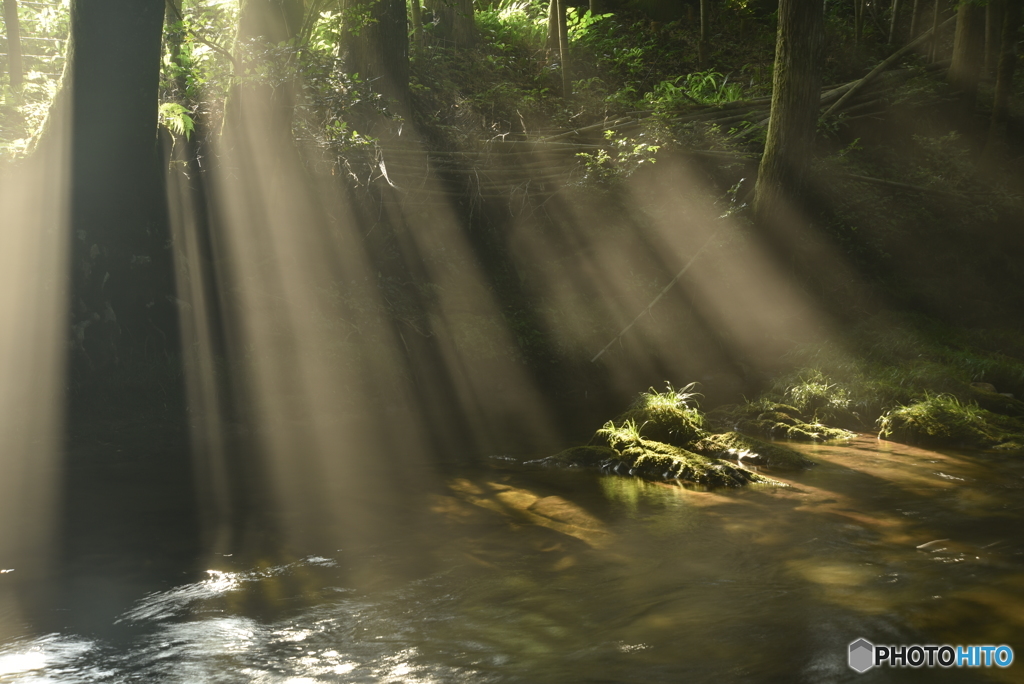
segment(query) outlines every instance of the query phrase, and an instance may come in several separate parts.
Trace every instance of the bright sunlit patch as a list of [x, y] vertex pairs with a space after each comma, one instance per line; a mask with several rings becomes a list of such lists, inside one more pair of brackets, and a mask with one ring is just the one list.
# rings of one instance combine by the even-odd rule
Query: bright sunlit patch
[[0, 676], [7, 675], [23, 674], [44, 668], [47, 664], [47, 659], [45, 654], [41, 650], [33, 649], [26, 652], [2, 655], [0, 655]]
[[[31, 157], [10, 168], [0, 168], [0, 474], [0, 558], [20, 571], [10, 582], [44, 575], [53, 551], [55, 517], [59, 509], [55, 498], [61, 477], [59, 456], [62, 443], [64, 372], [69, 334], [67, 305], [69, 228], [68, 203], [68, 154], [64, 112], [54, 109], [51, 115], [53, 122], [49, 139]], [[21, 608], [12, 606], [12, 620], [0, 620], [0, 641], [4, 641], [6, 626], [16, 624]]]

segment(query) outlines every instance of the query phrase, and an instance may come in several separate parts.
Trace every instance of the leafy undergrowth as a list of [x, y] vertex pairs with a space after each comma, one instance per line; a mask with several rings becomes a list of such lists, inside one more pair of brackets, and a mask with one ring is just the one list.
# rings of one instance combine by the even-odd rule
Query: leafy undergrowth
[[[777, 378], [765, 394], [740, 406], [720, 407], [708, 415], [712, 423], [779, 437], [799, 438], [808, 425], [824, 437], [833, 429], [870, 430], [873, 426], [882, 438], [920, 445], [1024, 451], [1024, 402], [1017, 398], [1024, 393], [1024, 362], [1018, 358], [1024, 347], [1024, 336], [1010, 331], [999, 333], [943, 329], [926, 320], [894, 321], [888, 318], [851, 332], [844, 348], [828, 344], [818, 344], [792, 353], [798, 368]], [[797, 428], [792, 422], [799, 418], [811, 421]]]
[[692, 385], [678, 391], [669, 386], [666, 392], [647, 391], [623, 414], [597, 430], [590, 445], [571, 448], [533, 463], [566, 467], [592, 467], [616, 474], [636, 476], [651, 480], [679, 480], [709, 487], [739, 486], [751, 483], [780, 484], [746, 466], [766, 466], [777, 469], [802, 469], [814, 464], [795, 451], [734, 432], [710, 433], [705, 428], [706, 417], [695, 407]]

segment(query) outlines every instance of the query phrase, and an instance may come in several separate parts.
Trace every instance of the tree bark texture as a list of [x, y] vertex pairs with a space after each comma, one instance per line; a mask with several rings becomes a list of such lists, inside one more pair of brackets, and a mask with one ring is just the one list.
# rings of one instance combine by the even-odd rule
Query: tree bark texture
[[16, 92], [20, 91], [23, 80], [23, 68], [17, 0], [3, 0], [3, 7], [7, 38], [8, 67], [10, 78], [10, 87]]
[[952, 60], [947, 78], [952, 87], [959, 92], [960, 113], [966, 115], [973, 111], [977, 98], [979, 80], [981, 76], [984, 56], [984, 44], [985, 12], [984, 8], [965, 1], [958, 6]]
[[157, 109], [164, 7], [163, 0], [74, 0], [71, 5], [71, 34], [67, 57], [67, 71], [71, 84], [71, 138], [72, 318], [85, 334], [84, 363], [96, 371], [115, 365], [128, 352], [153, 351], [177, 346], [177, 314], [166, 298], [174, 292], [166, 208], [157, 139]]
[[824, 0], [780, 0], [772, 101], [766, 144], [755, 187], [754, 212], [756, 221], [763, 225], [772, 221], [787, 202], [795, 200], [802, 194], [806, 167], [812, 156], [820, 102], [821, 68], [824, 45]]

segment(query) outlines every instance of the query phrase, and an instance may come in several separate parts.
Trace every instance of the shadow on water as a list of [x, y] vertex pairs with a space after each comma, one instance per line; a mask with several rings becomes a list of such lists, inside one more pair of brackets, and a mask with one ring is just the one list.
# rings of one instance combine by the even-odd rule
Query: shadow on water
[[[129, 442], [83, 447], [129, 473], [116, 478], [96, 464], [92, 482], [107, 482], [105, 491], [79, 499], [81, 539], [63, 580], [69, 592], [57, 602], [61, 617], [14, 635], [0, 649], [0, 681], [77, 682], [471, 682], [891, 681], [897, 672], [879, 668], [859, 676], [846, 666], [846, 645], [861, 636], [877, 644], [1009, 644], [1018, 654], [1024, 647], [1024, 547], [1020, 535], [1024, 465], [1001, 456], [938, 453], [861, 438], [848, 444], [805, 447], [819, 466], [798, 474], [773, 473], [791, 486], [705, 491], [575, 470], [550, 470], [499, 458], [477, 465], [452, 466], [426, 493], [421, 525], [365, 543], [298, 558], [221, 554], [207, 559], [202, 573], [189, 573], [190, 543], [183, 502], [151, 495], [176, 490], [168, 469], [175, 443], [144, 453], [124, 451]], [[912, 681], [1020, 681], [1019, 664], [1006, 669], [903, 669], [897, 678]], [[124, 479], [151, 484], [143, 501]], [[101, 533], [86, 527], [101, 521], [109, 525]]]

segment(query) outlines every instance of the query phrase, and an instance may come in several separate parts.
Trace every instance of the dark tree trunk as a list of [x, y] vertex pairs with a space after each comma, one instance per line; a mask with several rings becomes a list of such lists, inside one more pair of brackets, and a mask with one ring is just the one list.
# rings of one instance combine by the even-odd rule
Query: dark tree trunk
[[551, 59], [550, 55], [558, 51], [559, 47], [559, 25], [558, 14], [559, 4], [558, 0], [549, 0], [548, 11], [548, 19], [546, 41], [546, 48], [549, 54], [549, 59]]
[[754, 212], [756, 221], [762, 225], [770, 224], [786, 203], [796, 200], [802, 195], [806, 167], [812, 155], [820, 102], [821, 70], [824, 42], [824, 0], [780, 0], [772, 101], [766, 144], [755, 187]]
[[1006, 0], [1004, 7], [1000, 52], [996, 75], [996, 80], [992, 115], [987, 148], [988, 155], [998, 155], [1005, 145], [1006, 126], [1009, 116], [1008, 106], [1017, 59], [1017, 52], [1016, 48], [1024, 14], [1024, 0]]
[[901, 0], [893, 0], [892, 3], [891, 10], [890, 25], [887, 43], [891, 45], [896, 41], [898, 29], [899, 17], [902, 6]]
[[[363, 26], [348, 26], [346, 41], [347, 54], [346, 67], [350, 73], [358, 73], [373, 84], [374, 90], [404, 105], [408, 99], [409, 65], [409, 50], [407, 13], [405, 0], [373, 0], [370, 4], [370, 21]], [[347, 6], [365, 8], [366, 3], [359, 0], [346, 0]]]
[[930, 46], [929, 55], [930, 61], [934, 62], [938, 60], [939, 32], [938, 28], [940, 24], [941, 6], [942, 0], [934, 0], [932, 19], [932, 29], [933, 29]]
[[951, 66], [947, 77], [950, 84], [959, 94], [958, 114], [962, 117], [968, 117], [973, 110], [977, 100], [978, 86], [983, 64], [985, 18], [983, 8], [972, 3], [965, 2], [960, 4], [957, 13], [956, 29]]
[[919, 0], [914, 0], [912, 7], [909, 31], [909, 39], [912, 40], [916, 38], [920, 32], [921, 24], [921, 14], [923, 3]]
[[698, 61], [699, 69], [704, 70], [708, 69], [708, 45], [710, 0], [700, 0], [700, 32], [698, 46]]
[[132, 354], [144, 354], [177, 346], [176, 312], [168, 302], [174, 291], [168, 228], [157, 134], [157, 107], [164, 7], [162, 0], [75, 0], [71, 6], [71, 36], [68, 54], [72, 124], [71, 214], [73, 275], [71, 296], [72, 318], [84, 334], [84, 342], [73, 368], [99, 370], [110, 368]]
[[10, 78], [10, 87], [16, 92], [20, 91], [23, 79], [23, 70], [20, 34], [20, 24], [18, 14], [17, 0], [3, 0], [3, 7], [7, 38], [8, 67]]
[[420, 0], [410, 0], [410, 10], [413, 29], [415, 46], [419, 49], [423, 46], [424, 42], [422, 15], [422, 8]]
[[996, 67], [1000, 56], [1001, 30], [1003, 23], [1003, 17], [1005, 10], [1006, 0], [991, 0], [985, 9], [985, 28], [984, 71], [986, 77], [992, 74]]
[[854, 6], [855, 15], [854, 26], [854, 35], [855, 45], [860, 45], [863, 39], [864, 7], [865, 0], [854, 0]]
[[557, 0], [558, 39], [560, 68], [562, 79], [562, 83], [563, 97], [568, 98], [572, 96], [571, 79], [571, 70], [567, 26], [566, 8], [565, 0]]
[[435, 35], [446, 41], [453, 43], [458, 47], [468, 47], [474, 45], [477, 39], [477, 34], [475, 22], [473, 0], [427, 0], [426, 5], [433, 12], [436, 24]]

